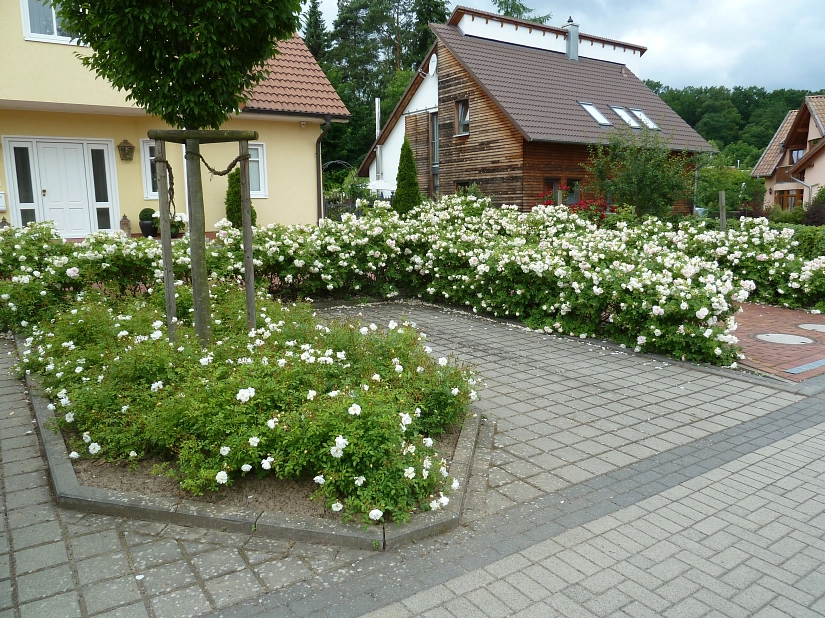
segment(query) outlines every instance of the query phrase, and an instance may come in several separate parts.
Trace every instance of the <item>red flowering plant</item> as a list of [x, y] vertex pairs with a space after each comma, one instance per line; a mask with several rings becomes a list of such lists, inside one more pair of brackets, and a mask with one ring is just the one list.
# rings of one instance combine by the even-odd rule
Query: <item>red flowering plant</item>
[[[600, 226], [608, 213], [612, 210], [609, 204], [602, 199], [590, 200], [592, 199], [579, 199], [579, 201], [566, 205], [571, 212], [575, 213]], [[556, 204], [556, 199], [552, 192], [540, 195], [538, 203], [542, 205], [552, 205]], [[560, 184], [559, 188], [562, 192], [562, 198], [565, 202], [571, 189], [565, 184]]]

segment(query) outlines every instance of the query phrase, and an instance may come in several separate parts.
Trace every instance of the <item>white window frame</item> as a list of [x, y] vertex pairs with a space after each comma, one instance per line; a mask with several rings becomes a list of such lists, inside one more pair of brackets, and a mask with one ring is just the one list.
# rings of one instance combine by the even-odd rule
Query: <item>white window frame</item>
[[618, 106], [614, 106], [610, 105], [611, 109], [630, 127], [636, 129], [640, 128], [639, 122], [622, 107]]
[[[32, 32], [28, 0], [20, 0], [22, 20], [24, 35], [24, 39], [28, 41], [32, 41], [52, 43], [68, 45], [76, 45], [78, 41], [74, 38], [57, 34], [51, 35]], [[50, 6], [54, 22], [55, 32], [57, 31], [57, 26], [54, 8]]]
[[[250, 190], [250, 196], [254, 199], [264, 199], [268, 198], [268, 192], [267, 175], [265, 143], [261, 142], [249, 142], [250, 162], [255, 160], [259, 162], [259, 168], [260, 186], [258, 191]], [[257, 151], [257, 159], [255, 156], [255, 151]]]
[[579, 101], [580, 106], [601, 126], [612, 126], [612, 124], [601, 112], [596, 106], [595, 104], [584, 101]]
[[655, 130], [660, 130], [660, 127], [644, 113], [641, 109], [635, 108], [628, 108], [630, 112], [644, 124], [648, 129]]
[[144, 200], [159, 200], [158, 190], [153, 192], [151, 180], [151, 159], [150, 148], [155, 146], [154, 140], [148, 139], [141, 139], [140, 144], [140, 148], [142, 171], [144, 194]]

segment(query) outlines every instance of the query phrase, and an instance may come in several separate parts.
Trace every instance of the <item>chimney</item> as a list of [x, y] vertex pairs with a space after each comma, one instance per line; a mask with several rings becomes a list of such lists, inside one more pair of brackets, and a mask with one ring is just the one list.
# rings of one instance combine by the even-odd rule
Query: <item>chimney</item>
[[568, 20], [567, 24], [562, 27], [567, 30], [566, 45], [566, 55], [568, 59], [578, 61], [579, 55], [578, 56], [579, 34], [579, 24], [574, 23], [571, 16]]

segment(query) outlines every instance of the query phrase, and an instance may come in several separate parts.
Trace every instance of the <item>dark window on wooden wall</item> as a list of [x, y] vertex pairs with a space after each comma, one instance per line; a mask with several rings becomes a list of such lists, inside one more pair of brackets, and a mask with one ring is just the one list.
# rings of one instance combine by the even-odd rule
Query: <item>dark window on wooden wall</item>
[[436, 112], [430, 114], [430, 150], [431, 172], [431, 198], [438, 198], [440, 186], [439, 181], [439, 145], [438, 114]]
[[469, 134], [470, 128], [470, 116], [469, 99], [456, 101], [456, 136]]

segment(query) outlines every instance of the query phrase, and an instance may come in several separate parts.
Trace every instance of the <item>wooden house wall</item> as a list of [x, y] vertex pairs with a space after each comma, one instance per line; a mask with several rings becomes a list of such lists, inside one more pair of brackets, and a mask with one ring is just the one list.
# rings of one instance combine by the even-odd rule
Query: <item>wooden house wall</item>
[[430, 195], [430, 153], [429, 111], [405, 116], [405, 130], [406, 136], [410, 143], [413, 153], [417, 171], [417, 178], [420, 191], [426, 195]]
[[[523, 192], [522, 181], [522, 150], [523, 138], [510, 121], [443, 45], [438, 47], [439, 98], [438, 102], [440, 188], [442, 194], [450, 194], [455, 191], [457, 183], [477, 183], [483, 193], [492, 197], [494, 205], [511, 204], [522, 205]], [[469, 99], [470, 113], [470, 129], [468, 136], [456, 136], [456, 101]]]
[[[545, 179], [557, 179], [571, 187], [571, 181], [579, 180], [583, 185], [590, 177], [581, 165], [590, 161], [587, 145], [577, 144], [551, 143], [541, 142], [530, 142], [524, 141], [524, 182], [523, 203], [526, 210], [530, 209], [538, 203], [539, 197], [545, 190]], [[594, 196], [582, 191], [582, 197], [590, 198]]]

